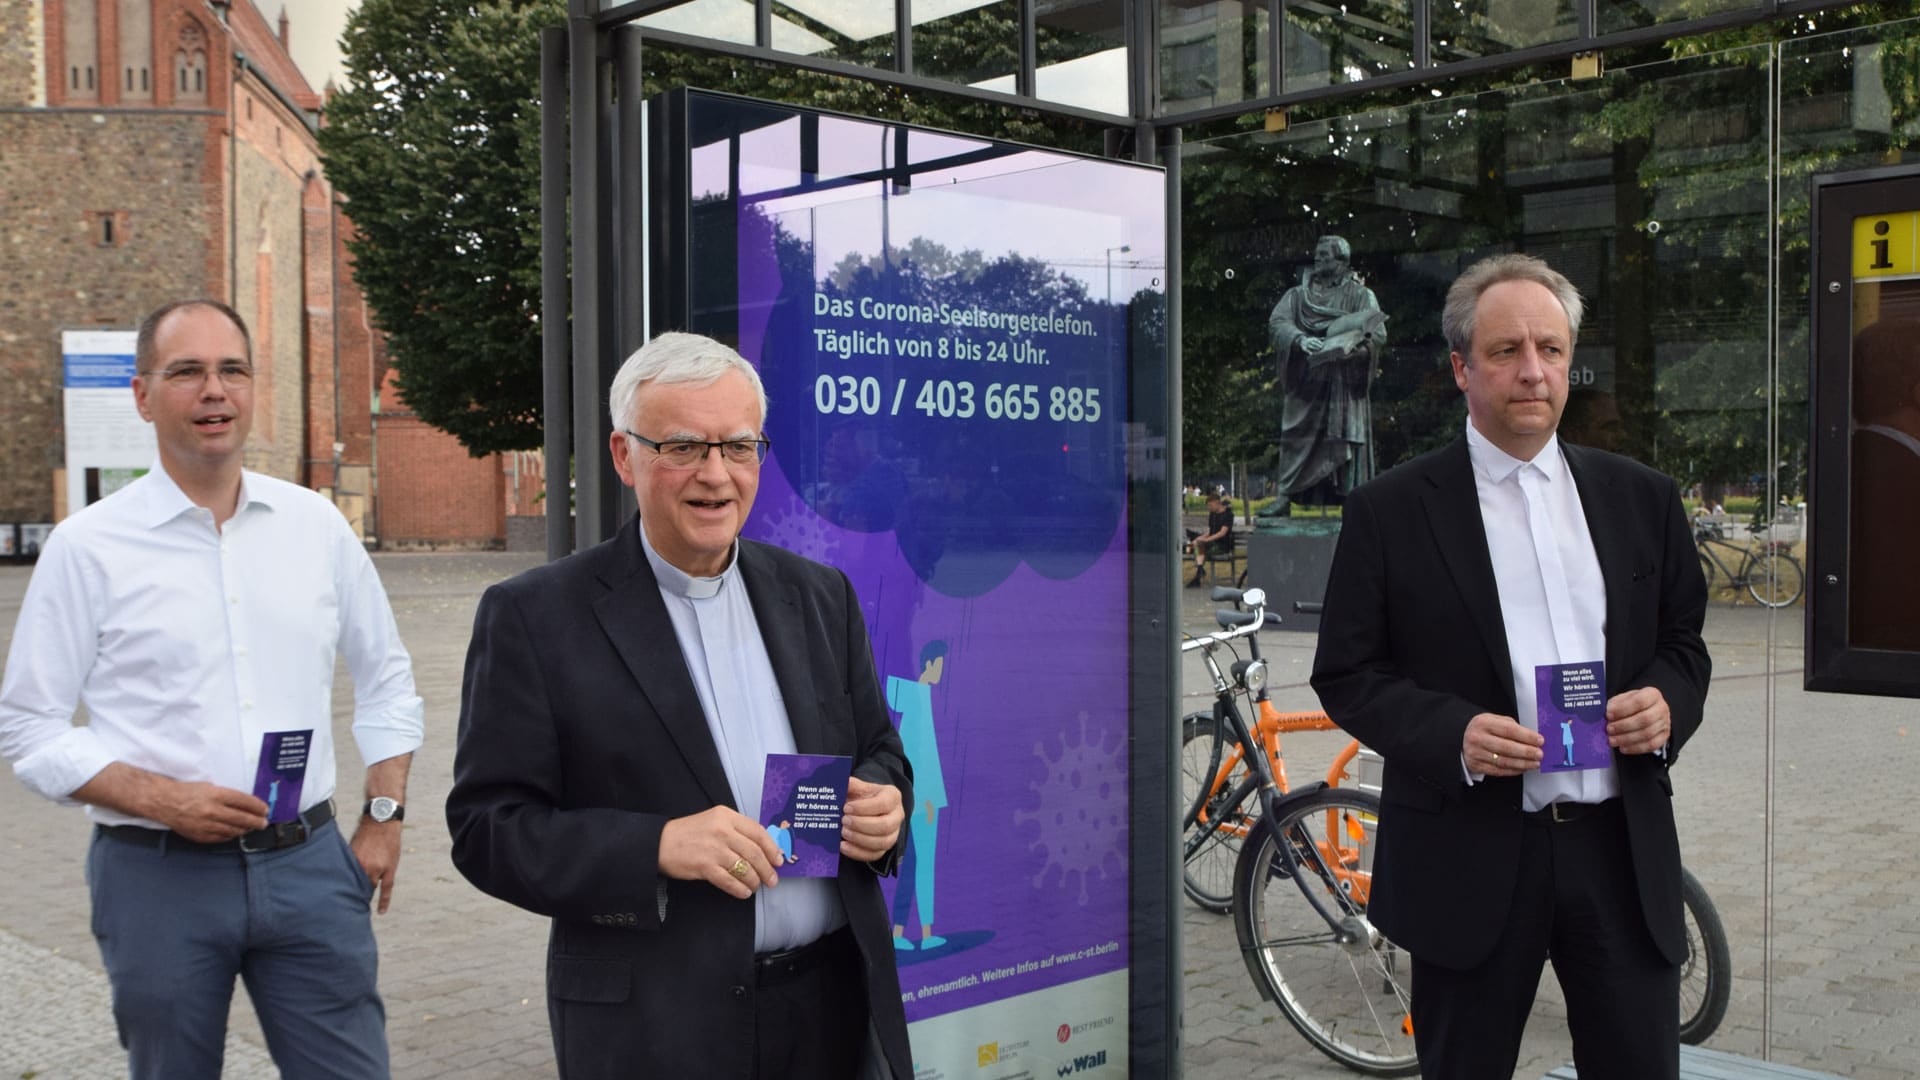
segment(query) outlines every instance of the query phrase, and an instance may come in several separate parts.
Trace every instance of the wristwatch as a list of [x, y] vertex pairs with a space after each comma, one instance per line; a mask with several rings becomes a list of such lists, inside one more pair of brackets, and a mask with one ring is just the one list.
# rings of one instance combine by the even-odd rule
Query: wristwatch
[[369, 799], [362, 814], [377, 823], [403, 820], [405, 807], [394, 799], [383, 795]]

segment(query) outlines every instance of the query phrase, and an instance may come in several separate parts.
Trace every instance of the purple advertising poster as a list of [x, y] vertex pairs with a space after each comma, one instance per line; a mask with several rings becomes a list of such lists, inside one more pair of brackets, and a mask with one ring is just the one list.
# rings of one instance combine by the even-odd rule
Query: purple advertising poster
[[[917, 1061], [982, 1067], [991, 1044], [996, 1066], [1041, 1070], [1079, 1029], [1075, 1052], [1125, 1058], [1129, 911], [1127, 496], [1129, 471], [1128, 360], [1141, 306], [1161, 289], [1164, 176], [1155, 170], [826, 115], [755, 126], [727, 113], [756, 105], [698, 97], [691, 101], [694, 329], [733, 341], [763, 375], [772, 448], [746, 534], [842, 568], [859, 594], [887, 704], [915, 776], [905, 861], [888, 890], [894, 945]], [[819, 172], [802, 174], [803, 141]]]
[[1536, 666], [1536, 697], [1539, 717], [1538, 730], [1546, 739], [1540, 768], [1543, 773], [1585, 770], [1609, 765], [1612, 759], [1606, 733], [1606, 685], [1603, 661]]

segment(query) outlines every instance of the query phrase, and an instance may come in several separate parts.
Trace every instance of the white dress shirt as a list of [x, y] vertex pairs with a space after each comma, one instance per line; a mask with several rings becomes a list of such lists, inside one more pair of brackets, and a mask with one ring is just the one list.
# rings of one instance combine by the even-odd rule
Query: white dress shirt
[[[1539, 730], [1535, 673], [1537, 665], [1602, 661], [1606, 654], [1606, 587], [1578, 492], [1555, 435], [1531, 461], [1521, 462], [1491, 443], [1468, 421], [1467, 440], [1509, 651], [1518, 723]], [[1537, 810], [1557, 801], [1597, 803], [1619, 794], [1617, 768], [1610, 762], [1602, 768], [1550, 773], [1533, 770], [1523, 774], [1523, 810]], [[1536, 550], [1527, 491], [1523, 489], [1522, 473], [1532, 472], [1526, 483], [1543, 496], [1544, 535], [1552, 546], [1544, 561]], [[1557, 556], [1559, 576], [1542, 569]], [[1549, 579], [1556, 576], [1564, 583], [1565, 593], [1549, 598], [1560, 583]], [[1549, 743], [1557, 744], [1557, 733], [1547, 732]], [[1554, 611], [1570, 602], [1570, 610]]]
[[[644, 552], [651, 565], [739, 813], [759, 819], [767, 754], [797, 752], [791, 724], [738, 564], [738, 541], [726, 568], [716, 577], [693, 577], [671, 565], [654, 550], [637, 519]], [[848, 922], [832, 880], [783, 875], [776, 887], [755, 891], [755, 953], [762, 953], [804, 946]]]
[[[115, 761], [185, 782], [204, 781], [250, 793], [265, 732], [310, 729], [313, 734], [301, 800], [302, 811], [332, 797], [336, 780], [331, 697], [337, 652], [344, 657], [355, 684], [354, 738], [367, 765], [413, 751], [423, 740], [423, 710], [389, 605], [370, 558], [337, 509], [315, 491], [244, 471], [236, 513], [219, 529], [210, 511], [193, 504], [157, 461], [145, 476], [63, 521], [49, 536], [24, 596], [0, 690], [0, 751], [24, 783], [42, 796], [61, 801]], [[92, 820], [107, 825], [155, 823], [91, 805]], [[87, 723], [73, 725], [76, 701], [86, 706]]]

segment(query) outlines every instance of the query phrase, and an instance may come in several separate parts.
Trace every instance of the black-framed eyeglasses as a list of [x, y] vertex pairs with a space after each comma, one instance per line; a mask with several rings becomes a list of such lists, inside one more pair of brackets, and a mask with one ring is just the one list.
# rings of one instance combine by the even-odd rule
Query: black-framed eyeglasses
[[702, 466], [712, 451], [717, 449], [723, 461], [729, 465], [756, 466], [764, 461], [770, 446], [770, 440], [765, 438], [712, 441], [688, 440], [655, 441], [623, 428], [624, 434], [652, 449], [668, 468], [693, 469]]

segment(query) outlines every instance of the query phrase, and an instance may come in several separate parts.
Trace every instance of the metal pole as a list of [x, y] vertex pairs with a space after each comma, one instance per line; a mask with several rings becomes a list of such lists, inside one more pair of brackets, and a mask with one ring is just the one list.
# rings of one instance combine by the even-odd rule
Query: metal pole
[[550, 26], [541, 32], [541, 307], [543, 387], [543, 449], [546, 486], [546, 552], [550, 562], [573, 551], [571, 479], [571, 408], [567, 281], [567, 28]]
[[644, 140], [643, 41], [639, 26], [621, 27], [616, 38], [618, 72], [616, 145], [618, 158], [612, 186], [617, 197], [618, 232], [617, 291], [619, 309], [616, 315], [619, 337], [617, 356], [623, 359], [645, 343], [647, 329], [644, 318], [646, 306], [646, 220], [644, 202]]
[[[599, 301], [602, 278], [601, 243], [608, 226], [601, 200], [599, 137], [601, 72], [597, 54], [597, 30], [592, 18], [577, 13], [569, 20], [571, 169], [572, 236], [579, 238], [572, 246], [572, 398], [575, 489], [575, 543], [580, 549], [604, 540], [602, 475], [606, 470], [606, 453], [593, 436], [601, 430], [599, 373], [603, 322]], [[573, 0], [576, 12], [583, 6], [580, 0]]]
[[[1168, 629], [1169, 640], [1177, 639], [1183, 565], [1180, 559], [1184, 503], [1184, 477], [1182, 467], [1182, 363], [1181, 336], [1183, 332], [1181, 283], [1182, 265], [1181, 170], [1182, 130], [1175, 126], [1165, 134], [1163, 162], [1166, 173], [1165, 323], [1166, 345], [1166, 453], [1169, 513], [1165, 543], [1169, 554], [1163, 580], [1169, 617], [1176, 621]], [[1183, 935], [1170, 933], [1168, 995], [1170, 1017], [1168, 1059], [1163, 1063], [1167, 1076], [1179, 1076], [1184, 1046]], [[1178, 827], [1169, 830], [1168, 872], [1162, 901], [1170, 912], [1182, 911], [1182, 854]], [[1177, 741], [1181, 665], [1179, 649], [1170, 647], [1164, 651], [1165, 685], [1170, 689], [1173, 706], [1169, 711], [1168, 738]], [[1180, 804], [1178, 783], [1174, 781], [1172, 821], [1179, 822], [1186, 808]], [[1177, 746], [1168, 761], [1179, 761]]]

